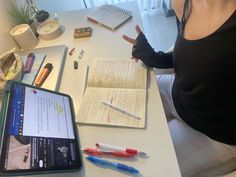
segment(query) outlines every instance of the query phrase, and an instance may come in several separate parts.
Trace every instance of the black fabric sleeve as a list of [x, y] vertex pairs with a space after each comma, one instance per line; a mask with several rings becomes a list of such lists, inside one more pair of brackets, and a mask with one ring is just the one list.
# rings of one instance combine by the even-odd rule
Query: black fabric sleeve
[[137, 43], [134, 47], [133, 45], [132, 55], [133, 57], [141, 60], [146, 66], [151, 67], [160, 68], [162, 69], [173, 68], [172, 56], [172, 52], [168, 53], [165, 53], [161, 51], [157, 52], [151, 47], [146, 38], [144, 34], [141, 32], [136, 39], [137, 41]]

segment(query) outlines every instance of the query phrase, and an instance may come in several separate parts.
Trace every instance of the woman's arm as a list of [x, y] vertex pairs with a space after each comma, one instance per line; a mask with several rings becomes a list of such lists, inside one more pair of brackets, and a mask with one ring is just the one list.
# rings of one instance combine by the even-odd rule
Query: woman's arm
[[166, 53], [159, 51], [160, 52], [155, 52], [153, 48], [151, 47], [146, 38], [142, 32], [138, 25], [135, 28], [138, 35], [139, 36], [135, 39], [129, 37], [125, 35], [123, 35], [123, 39], [127, 41], [132, 44], [133, 44], [133, 49], [132, 54], [133, 58], [137, 60], [140, 59], [143, 63], [149, 67], [164, 68], [173, 68], [172, 59], [172, 53]]
[[140, 59], [145, 65], [149, 67], [162, 68], [173, 68], [172, 57], [172, 52], [170, 53], [165, 53], [161, 51], [157, 52], [151, 47], [147, 40], [145, 36], [141, 31], [140, 33], [136, 39], [136, 43], [133, 47], [132, 56], [137, 59]]
[[[173, 67], [172, 56], [172, 52], [168, 53], [165, 53], [161, 51], [157, 52], [151, 47], [147, 40], [145, 36], [141, 31], [140, 29], [136, 29], [138, 36], [133, 44], [134, 45], [132, 53], [133, 57], [138, 59], [142, 60], [144, 64], [150, 67], [163, 68], [171, 68]], [[183, 9], [185, 0], [172, 0], [172, 5], [177, 17], [177, 20], [180, 22], [183, 14]]]

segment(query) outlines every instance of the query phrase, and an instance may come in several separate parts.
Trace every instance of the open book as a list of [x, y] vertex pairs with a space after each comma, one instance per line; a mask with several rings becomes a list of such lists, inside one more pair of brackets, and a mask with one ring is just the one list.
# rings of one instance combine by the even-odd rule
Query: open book
[[145, 128], [146, 114], [146, 95], [147, 73], [147, 68], [141, 64], [129, 59], [122, 59], [96, 58], [89, 73], [88, 84], [82, 101], [79, 110], [76, 122], [81, 123], [108, 125], [130, 127], [141, 128]]
[[118, 7], [113, 5], [109, 5], [107, 4], [101, 6], [92, 13], [87, 16], [88, 19], [96, 23], [98, 23], [110, 29], [114, 30], [117, 28], [132, 17], [132, 12]]

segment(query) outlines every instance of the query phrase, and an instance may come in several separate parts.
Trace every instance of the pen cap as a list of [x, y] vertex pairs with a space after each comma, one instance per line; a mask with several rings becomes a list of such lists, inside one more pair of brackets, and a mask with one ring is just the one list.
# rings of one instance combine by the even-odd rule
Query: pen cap
[[48, 63], [43, 67], [46, 69], [51, 70], [53, 67], [54, 66], [50, 63]]

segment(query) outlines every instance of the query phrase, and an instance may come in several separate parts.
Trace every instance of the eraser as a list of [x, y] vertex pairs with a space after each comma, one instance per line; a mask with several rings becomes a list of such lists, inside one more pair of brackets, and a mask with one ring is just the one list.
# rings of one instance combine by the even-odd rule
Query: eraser
[[74, 31], [74, 36], [73, 34], [74, 38], [78, 38], [87, 37], [91, 36], [92, 32], [92, 31], [91, 27], [85, 27], [81, 28], [75, 28]]

